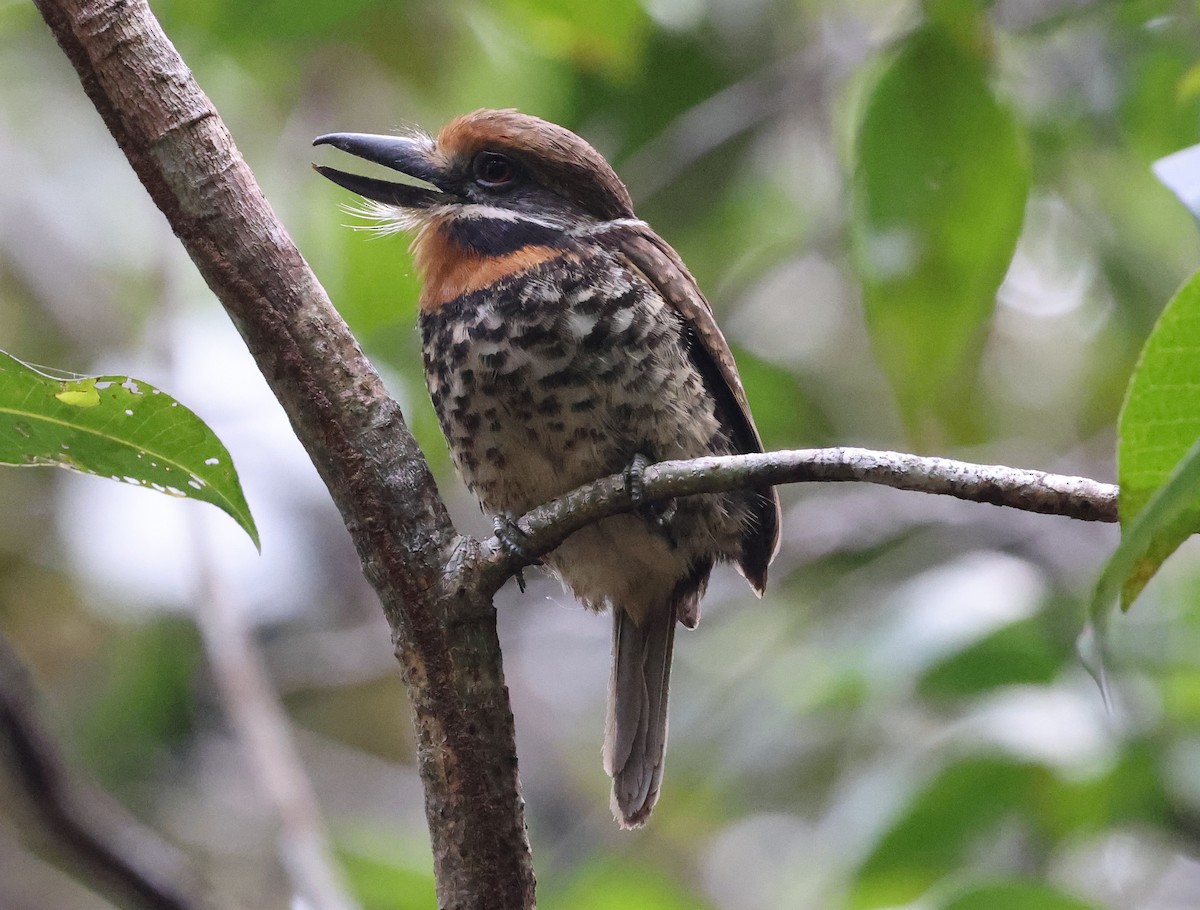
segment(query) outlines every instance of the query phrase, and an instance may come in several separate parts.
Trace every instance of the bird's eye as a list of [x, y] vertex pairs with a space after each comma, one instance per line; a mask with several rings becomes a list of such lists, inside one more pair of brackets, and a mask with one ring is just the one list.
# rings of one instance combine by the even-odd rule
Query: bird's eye
[[517, 167], [513, 160], [502, 154], [484, 151], [475, 156], [473, 163], [473, 169], [475, 180], [479, 185], [489, 188], [498, 188], [512, 183], [517, 175]]

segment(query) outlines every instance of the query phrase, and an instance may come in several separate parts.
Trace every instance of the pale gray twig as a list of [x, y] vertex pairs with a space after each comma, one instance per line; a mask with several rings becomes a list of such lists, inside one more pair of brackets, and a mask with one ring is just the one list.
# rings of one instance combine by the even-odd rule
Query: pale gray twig
[[193, 523], [193, 538], [200, 565], [200, 582], [195, 613], [220, 696], [252, 769], [279, 818], [279, 854], [294, 892], [310, 910], [358, 910], [359, 905], [347, 894], [334, 860], [315, 793], [297, 751], [287, 715], [271, 680], [250, 626], [227, 586], [223, 584], [205, 541], [202, 529]]
[[[961, 499], [1089, 521], [1116, 522], [1118, 487], [1089, 479], [995, 465], [981, 465], [941, 458], [856, 448], [794, 450], [663, 462], [648, 467], [643, 473], [645, 501], [760, 486], [804, 482], [870, 482], [905, 490], [953, 496]], [[631, 504], [623, 473], [602, 478], [532, 510], [517, 521], [527, 540], [522, 543], [527, 557], [536, 558], [554, 549], [573, 532], [601, 518], [630, 510]], [[486, 586], [500, 586], [519, 566], [520, 558], [508, 552], [495, 537], [483, 544], [490, 555], [476, 565]]]

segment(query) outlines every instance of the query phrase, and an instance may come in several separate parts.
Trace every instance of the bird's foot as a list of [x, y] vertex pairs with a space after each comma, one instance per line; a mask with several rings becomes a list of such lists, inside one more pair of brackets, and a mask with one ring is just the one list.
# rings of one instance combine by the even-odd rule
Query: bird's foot
[[524, 565], [542, 565], [542, 561], [531, 556], [528, 549], [528, 537], [521, 529], [513, 516], [504, 512], [495, 515], [493, 521], [494, 533], [504, 548], [509, 554], [523, 563], [515, 570], [514, 575], [521, 593], [525, 592], [526, 586], [523, 574]]
[[644, 488], [643, 473], [651, 463], [648, 457], [638, 452], [624, 471], [625, 487], [636, 512], [664, 535], [673, 548], [676, 544], [671, 527], [678, 510], [678, 503], [674, 498], [664, 501], [649, 503], [644, 501]]
[[647, 456], [640, 453], [634, 455], [633, 459], [624, 471], [625, 488], [631, 499], [633, 506], [640, 511], [644, 506], [644, 486], [643, 475], [650, 462]]

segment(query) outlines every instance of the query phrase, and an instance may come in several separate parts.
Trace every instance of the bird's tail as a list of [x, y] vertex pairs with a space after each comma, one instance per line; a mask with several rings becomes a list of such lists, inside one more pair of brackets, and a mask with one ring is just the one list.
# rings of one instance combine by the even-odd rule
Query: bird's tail
[[613, 659], [603, 757], [605, 770], [613, 780], [611, 808], [622, 827], [633, 828], [643, 825], [658, 799], [664, 767], [668, 727], [667, 708], [673, 644], [679, 604], [671, 603], [667, 607], [649, 611], [641, 626], [624, 610], [614, 604]]

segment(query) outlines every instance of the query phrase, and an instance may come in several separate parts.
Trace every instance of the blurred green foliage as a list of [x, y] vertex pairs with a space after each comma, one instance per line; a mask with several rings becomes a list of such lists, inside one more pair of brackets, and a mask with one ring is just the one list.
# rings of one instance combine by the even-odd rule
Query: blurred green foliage
[[981, 12], [968, 4], [958, 4], [964, 14], [920, 28], [904, 38], [869, 91], [855, 154], [854, 241], [867, 318], [874, 344], [911, 433], [925, 446], [946, 436], [936, 431], [938, 422], [958, 438], [978, 438], [977, 411], [971, 407], [974, 377], [985, 328], [1020, 232], [1029, 185], [1029, 168], [1019, 127], [1011, 111], [998, 101], [990, 86], [989, 39]]
[[[477, 106], [517, 106], [580, 131], [615, 162], [644, 216], [683, 254], [728, 332], [768, 446], [859, 444], [1027, 466], [1113, 479], [1118, 412], [1137, 357], [1166, 302], [1200, 262], [1200, 232], [1148, 169], [1155, 158], [1200, 140], [1200, 16], [1191, 2], [1108, 3], [651, 0], [596, 4], [531, 0], [320, 3], [163, 0], [154, 9], [230, 127], [279, 213], [402, 403], [462, 525], [482, 520], [453, 475], [425, 393], [414, 321], [417, 285], [406, 241], [353, 231], [345, 194], [311, 174], [311, 137], [332, 130], [430, 129]], [[766, 599], [756, 604], [729, 575], [713, 581], [700, 630], [680, 638], [674, 679], [671, 766], [653, 824], [635, 835], [613, 829], [598, 761], [607, 624], [574, 609], [552, 583], [502, 598], [499, 611], [542, 907], [881, 908], [1169, 910], [1200, 904], [1200, 657], [1200, 571], [1189, 543], [1110, 631], [1111, 715], [1073, 650], [1096, 576], [1116, 541], [1109, 529], [878, 490], [788, 489], [785, 540]], [[0, 475], [0, 625], [27, 657], [88, 769], [187, 849], [247, 906], [288, 906], [272, 809], [236, 752], [188, 619], [202, 570], [163, 544], [157, 525], [103, 532], [134, 500], [99, 509], [72, 482]], [[37, 362], [132, 369], [163, 386], [206, 341], [215, 307], [95, 116], [30, 4], [0, 6], [0, 161], [11, 178], [0, 192], [0, 342]], [[240, 377], [229, 398], [203, 401], [205, 417], [230, 412], [240, 433], [224, 432], [264, 531], [263, 575], [214, 560], [228, 592], [257, 617], [259, 634], [338, 844], [343, 876], [364, 908], [433, 906], [420, 790], [395, 689], [386, 631], [323, 492], [265, 438], [269, 416]], [[43, 906], [75, 907], [74, 891], [53, 888], [31, 845], [0, 837], [1, 888], [37, 880]], [[227, 326], [226, 353], [197, 367], [205, 390], [232, 368], [239, 342]], [[1147, 499], [1189, 446], [1179, 433], [1138, 495]], [[149, 553], [118, 586], [94, 567], [130, 552]], [[878, 236], [896, 241], [912, 270], [878, 271]], [[1191, 394], [1158, 391], [1130, 406], [1188, 408]]]
[[364, 910], [425, 910], [436, 905], [435, 887], [432, 874], [398, 866], [380, 859], [376, 856], [367, 856], [343, 849], [339, 855], [350, 890]]
[[681, 886], [659, 871], [628, 858], [626, 861], [604, 860], [583, 866], [565, 887], [548, 888], [543, 900], [546, 906], [570, 908], [577, 910], [622, 910], [633, 907], [649, 910], [704, 910], [710, 905], [697, 894]]
[[1086, 903], [1045, 885], [1024, 883], [1003, 883], [988, 885], [970, 889], [939, 905], [939, 910], [1094, 910], [1095, 905]]
[[197, 711], [195, 692], [202, 660], [200, 644], [194, 625], [181, 619], [164, 619], [134, 628], [106, 643], [102, 675], [94, 684], [87, 714], [80, 722], [80, 750], [101, 782], [121, 789], [146, 783], [163, 771], [171, 750], [185, 743]]
[[1042, 616], [1004, 626], [974, 645], [955, 652], [924, 675], [920, 682], [920, 693], [931, 700], [945, 699], [949, 701], [973, 695], [981, 695], [1005, 686], [1047, 684], [1053, 681], [1065, 661], [1069, 660], [1073, 651], [1073, 637], [1056, 635]]
[[1013, 806], [1024, 802], [1035, 780], [1038, 770], [1011, 761], [983, 758], [963, 761], [949, 767], [917, 797], [905, 816], [890, 829], [860, 871], [852, 905], [857, 908], [901, 906], [914, 900], [944, 876], [944, 870], [961, 865], [974, 852], [997, 839], [997, 827]]

